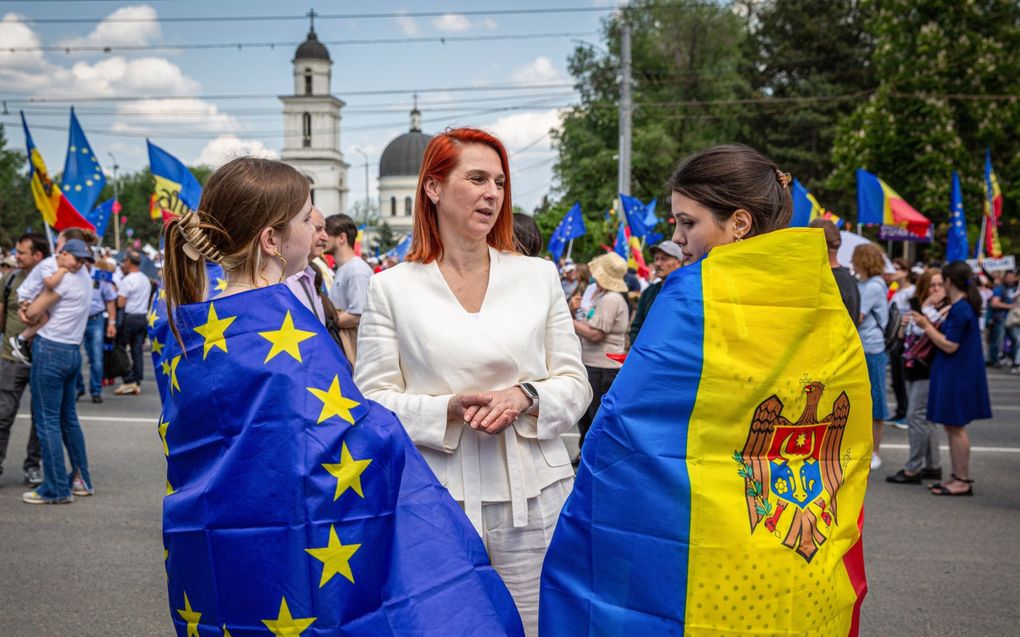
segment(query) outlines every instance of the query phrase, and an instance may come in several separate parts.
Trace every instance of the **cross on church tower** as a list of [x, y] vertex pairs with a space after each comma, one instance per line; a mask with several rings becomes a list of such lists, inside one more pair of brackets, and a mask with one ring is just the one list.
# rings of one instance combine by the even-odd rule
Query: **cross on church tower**
[[306, 14], [310, 19], [310, 30], [314, 33], [314, 20], [315, 16], [320, 15], [313, 9], [308, 10], [310, 11]]

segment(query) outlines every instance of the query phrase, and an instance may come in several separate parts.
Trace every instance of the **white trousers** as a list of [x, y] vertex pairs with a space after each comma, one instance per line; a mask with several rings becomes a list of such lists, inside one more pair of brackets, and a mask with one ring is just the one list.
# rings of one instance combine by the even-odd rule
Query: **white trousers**
[[516, 605], [522, 619], [526, 637], [538, 637], [539, 594], [542, 565], [562, 507], [573, 486], [573, 478], [567, 478], [544, 487], [538, 496], [527, 500], [527, 526], [517, 528], [513, 527], [513, 514], [510, 502], [482, 503], [482, 536], [492, 565], [506, 585]]

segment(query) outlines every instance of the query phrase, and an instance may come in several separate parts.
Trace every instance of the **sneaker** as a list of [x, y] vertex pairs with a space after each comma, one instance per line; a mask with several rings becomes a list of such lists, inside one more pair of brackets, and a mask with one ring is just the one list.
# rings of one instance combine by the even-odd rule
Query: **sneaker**
[[879, 469], [882, 465], [882, 461], [878, 453], [873, 453], [871, 463], [871, 470], [875, 470]]
[[103, 403], [103, 399], [101, 395], [97, 394], [91, 396], [92, 403], [99, 404]]
[[86, 497], [94, 494], [94, 488], [89, 488], [80, 477], [76, 475], [72, 482], [72, 487], [71, 491], [73, 496], [79, 496]]
[[30, 467], [26, 469], [25, 468], [24, 477], [25, 484], [32, 486], [39, 486], [43, 481], [43, 475], [41, 469], [38, 467]]
[[141, 387], [136, 383], [125, 383], [114, 390], [114, 395], [127, 395], [132, 394], [137, 395], [141, 393]]
[[30, 504], [68, 504], [73, 502], [74, 496], [72, 495], [65, 498], [51, 499], [40, 496], [35, 490], [23, 493], [22, 498], [23, 502]]
[[887, 424], [897, 429], [902, 430], [907, 430], [908, 426], [905, 421], [905, 419], [896, 419], [887, 421]]
[[1020, 365], [1015, 365], [1011, 367], [1010, 372], [1012, 374], [1016, 375], [1020, 375]]
[[8, 341], [12, 348], [12, 355], [17, 361], [27, 366], [31, 366], [31, 351], [27, 343], [18, 336], [11, 336]]

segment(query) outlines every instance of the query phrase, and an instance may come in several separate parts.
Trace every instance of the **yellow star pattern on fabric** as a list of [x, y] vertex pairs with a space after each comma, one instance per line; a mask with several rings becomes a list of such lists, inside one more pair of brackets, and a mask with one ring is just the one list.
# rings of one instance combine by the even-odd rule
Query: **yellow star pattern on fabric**
[[151, 344], [152, 352], [157, 355], [161, 355], [162, 351], [166, 345], [159, 342], [157, 338], [153, 337], [151, 340]]
[[161, 359], [161, 370], [164, 376], [169, 376], [171, 373], [171, 369], [170, 362], [165, 359]]
[[155, 323], [158, 319], [158, 315], [154, 309], [147, 315], [149, 329], [153, 329], [155, 327]]
[[166, 437], [168, 428], [171, 423], [164, 421], [161, 416], [158, 426], [158, 432], [161, 439], [164, 450], [165, 456], [169, 457], [169, 452]]
[[293, 618], [287, 604], [285, 596], [283, 597], [279, 611], [278, 616], [275, 620], [261, 620], [272, 633], [278, 637], [299, 637], [317, 618], [313, 617], [307, 618]]
[[232, 637], [231, 634], [227, 628], [225, 624], [224, 623], [222, 627], [223, 633], [223, 637]]
[[158, 300], [165, 300], [166, 296], [165, 291], [165, 289], [161, 287], [159, 290], [158, 296]]
[[203, 351], [203, 360], [205, 360], [208, 354], [214, 347], [219, 347], [224, 353], [228, 352], [225, 332], [236, 318], [236, 316], [219, 318], [216, 312], [214, 304], [210, 302], [207, 323], [194, 328], [194, 331], [204, 338]]
[[295, 329], [291, 314], [288, 309], [280, 329], [275, 331], [258, 332], [260, 336], [271, 342], [272, 346], [264, 361], [265, 364], [282, 352], [286, 352], [299, 362], [302, 362], [299, 344], [303, 341], [315, 336], [314, 332]]
[[352, 583], [354, 583], [354, 578], [349, 561], [362, 544], [355, 544], [343, 545], [335, 531], [335, 526], [331, 525], [327, 547], [308, 549], [304, 550], [323, 563], [323, 569], [320, 581], [320, 588], [330, 581], [333, 576], [338, 573], [342, 575]]
[[171, 394], [175, 388], [179, 393], [181, 390], [177, 377], [177, 368], [180, 362], [181, 355], [177, 355], [171, 360], [170, 367], [170, 374]]
[[218, 277], [216, 280], [215, 291], [224, 291], [227, 287], [227, 280]]
[[185, 608], [176, 610], [182, 618], [187, 624], [187, 637], [200, 637], [198, 629], [198, 624], [200, 620], [201, 614], [191, 608], [190, 602], [185, 591], [184, 598]]
[[364, 498], [361, 482], [361, 475], [372, 461], [371, 459], [355, 460], [351, 455], [345, 441], [342, 445], [340, 464], [323, 464], [324, 469], [337, 479], [334, 502], [349, 488], [360, 496]]
[[168, 496], [173, 494], [176, 493], [176, 488], [175, 490], [169, 481], [170, 480], [166, 480], [166, 495]]
[[311, 387], [305, 388], [324, 403], [316, 424], [321, 423], [334, 415], [352, 424], [355, 422], [350, 410], [360, 405], [359, 402], [347, 398], [342, 395], [338, 375], [335, 376], [328, 390], [324, 390]]

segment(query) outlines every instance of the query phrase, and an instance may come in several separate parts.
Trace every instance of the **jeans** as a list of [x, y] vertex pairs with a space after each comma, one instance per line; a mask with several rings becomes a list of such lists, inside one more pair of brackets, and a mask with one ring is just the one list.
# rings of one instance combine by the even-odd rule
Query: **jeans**
[[[0, 359], [0, 471], [7, 451], [11, 427], [14, 423], [24, 390], [28, 386], [31, 368], [18, 362]], [[40, 445], [36, 430], [34, 410], [23, 469], [38, 468], [41, 464]]]
[[906, 382], [903, 370], [902, 341], [900, 341], [900, 347], [895, 348], [889, 352], [889, 366], [891, 377], [891, 384], [896, 401], [896, 406], [893, 419], [898, 420], [905, 418], [908, 410], [908, 398]]
[[124, 383], [139, 383], [143, 378], [143, 365], [144, 359], [143, 346], [146, 336], [146, 316], [142, 314], [125, 314], [122, 328], [119, 334], [119, 343], [123, 346], [130, 347], [132, 363], [132, 369], [124, 379]]
[[[102, 381], [104, 376], [103, 365], [104, 343], [106, 322], [106, 318], [100, 313], [89, 319], [87, 323], [84, 340], [84, 345], [89, 362], [89, 391], [92, 396], [100, 395], [102, 391]], [[78, 387], [79, 391], [84, 390], [83, 384], [79, 383]]]
[[888, 416], [886, 400], [886, 366], [888, 362], [888, 356], [886, 351], [874, 354], [865, 354], [871, 389], [871, 394], [873, 406], [871, 418], [875, 421], [884, 421]]
[[[49, 499], [64, 499], [70, 496], [71, 483], [76, 470], [88, 488], [93, 487], [88, 467], [84, 437], [76, 412], [76, 377], [81, 365], [80, 345], [59, 344], [36, 335], [32, 346], [33, 361], [30, 376], [33, 409], [37, 417], [37, 431], [42, 453], [44, 481], [36, 490], [41, 497]], [[71, 459], [72, 471], [68, 474], [64, 460], [64, 444]]]
[[[997, 364], [999, 359], [1000, 355], [1006, 355], [1014, 366], [1020, 365], [1020, 326], [1007, 328], [1005, 324], [1005, 317], [1003, 317], [988, 323], [989, 339], [989, 345], [987, 362], [991, 364]], [[1007, 331], [1010, 335], [1011, 341], [1011, 351], [1007, 352], [1002, 351]]]

